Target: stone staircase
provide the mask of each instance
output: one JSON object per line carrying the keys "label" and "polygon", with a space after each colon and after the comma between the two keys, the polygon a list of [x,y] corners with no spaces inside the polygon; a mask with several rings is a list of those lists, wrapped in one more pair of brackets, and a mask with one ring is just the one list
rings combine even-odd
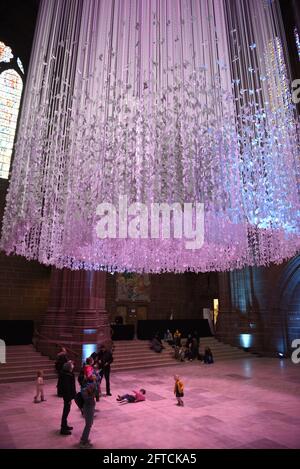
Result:
{"label": "stone staircase", "polygon": [[160,353],[157,353],[150,349],[150,343],[146,340],[135,340],[127,341],[114,341],[114,349],[113,353],[114,361],[111,367],[112,371],[121,371],[142,368],[156,367],[173,365],[175,361],[171,354],[172,348],[166,344],[163,344],[167,347]]}
{"label": "stone staircase", "polygon": [[4,364],[0,363],[0,383],[22,382],[27,381],[35,381],[37,370],[43,370],[45,379],[52,379],[57,377],[54,367],[54,361],[52,361],[47,357],[43,356],[34,349],[33,345],[18,345],[14,346],[6,346],[6,363]]}
{"label": "stone staircase", "polygon": [[[6,383],[30,381],[34,382],[36,378],[36,372],[40,369],[44,370],[44,379],[56,379],[57,376],[54,367],[54,361],[36,351],[32,345],[21,345],[17,346],[7,346],[6,351],[6,364],[0,364],[0,383]],[[114,361],[111,368],[115,372],[156,367],[175,365],[183,365],[185,364],[174,359],[174,351],[172,347],[164,343],[165,349],[160,353],[156,353],[150,349],[148,341],[136,340],[128,341],[114,341]],[[251,353],[247,353],[242,350],[223,343],[212,337],[200,338],[200,352],[203,352],[206,345],[211,348],[216,363],[220,361],[254,357]]]}
{"label": "stone staircase", "polygon": [[[146,368],[166,366],[184,364],[174,359],[174,351],[172,347],[165,343],[164,342],[165,349],[160,353],[156,353],[150,349],[148,341],[136,340],[129,341],[114,341],[114,361],[111,368],[115,372],[142,368]],[[200,338],[200,353],[203,352],[205,347],[209,346],[212,350],[215,362],[219,362],[219,361],[253,357],[254,355],[248,353],[241,349],[230,346],[219,341],[213,337]]]}
{"label": "stone staircase", "polygon": [[200,339],[200,347],[199,349],[200,353],[204,353],[204,349],[207,347],[211,348],[215,362],[244,358],[252,358],[257,356],[253,354],[245,351],[241,348],[231,346],[220,341],[214,337],[205,337]]}

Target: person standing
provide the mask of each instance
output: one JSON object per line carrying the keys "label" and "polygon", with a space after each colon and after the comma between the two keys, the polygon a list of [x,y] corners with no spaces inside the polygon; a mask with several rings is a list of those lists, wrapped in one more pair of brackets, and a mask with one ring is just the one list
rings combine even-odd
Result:
{"label": "person standing", "polygon": [[194,360],[194,359],[198,358],[199,352],[197,339],[194,336],[190,345],[191,355],[191,359]]}
{"label": "person standing", "polygon": [[61,422],[61,428],[60,435],[70,435],[73,427],[68,426],[67,419],[70,412],[72,400],[75,398],[76,394],[75,376],[73,372],[74,366],[73,361],[69,361],[63,365],[62,373],[61,371],[58,382],[58,391],[63,398],[64,402],[63,412]]}
{"label": "person standing", "polygon": [[107,397],[112,395],[110,391],[110,368],[111,364],[113,361],[113,356],[111,351],[108,347],[103,345],[100,350],[99,355],[100,368],[101,368],[104,378],[105,376],[106,386],[106,393]]}
{"label": "person standing", "polygon": [[93,446],[90,441],[89,438],[90,431],[93,424],[94,418],[95,408],[96,386],[96,377],[91,375],[83,385],[81,389],[81,393],[84,401],[82,412],[85,419],[85,425],[80,441],[80,448],[87,449]]}
{"label": "person standing", "polygon": [[[55,363],[55,368],[59,379],[59,377],[61,372],[62,372],[64,364],[68,362],[68,358],[66,349],[63,346],[60,351],[57,355]],[[57,395],[58,397],[62,397],[59,392],[58,389],[58,382],[57,385]]]}
{"label": "person standing", "polygon": [[174,389],[174,393],[177,399],[177,405],[180,406],[184,406],[183,400],[182,398],[184,395],[184,385],[182,381],[177,374],[174,376],[175,384]]}
{"label": "person standing", "polygon": [[[40,370],[37,372],[36,387],[36,394],[34,398],[34,403],[37,403],[46,401],[46,399],[44,397],[44,383],[43,372],[44,371]],[[39,396],[41,396],[41,398],[39,401]]]}
{"label": "person standing", "polygon": [[88,357],[86,360],[86,363],[84,367],[84,375],[85,379],[91,378],[89,377],[93,375],[94,368],[93,367],[94,363],[94,359],[92,357]]}

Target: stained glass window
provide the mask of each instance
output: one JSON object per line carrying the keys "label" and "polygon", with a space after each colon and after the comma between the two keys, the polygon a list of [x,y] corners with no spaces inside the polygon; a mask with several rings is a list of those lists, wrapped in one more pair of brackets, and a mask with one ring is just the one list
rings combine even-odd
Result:
{"label": "stained glass window", "polygon": [[0,73],[0,178],[8,178],[10,163],[13,147],[19,109],[23,85],[20,75],[13,69],[8,69]]}
{"label": "stained glass window", "polygon": [[17,59],[17,63],[19,67],[23,74],[24,74],[24,70],[23,65],[19,57]]}
{"label": "stained glass window", "polygon": [[0,40],[0,178],[8,179],[9,170],[15,135],[23,85],[22,79],[20,75],[17,71],[18,69],[24,74],[23,64],[19,58],[15,59],[11,48],[2,42]]}
{"label": "stained glass window", "polygon": [[6,46],[4,43],[0,41],[0,62],[10,62],[10,61],[13,57],[12,51],[10,47]]}
{"label": "stained glass window", "polygon": [[300,60],[300,38],[299,33],[297,27],[295,27],[294,30],[294,32],[296,44],[298,54],[299,62]]}

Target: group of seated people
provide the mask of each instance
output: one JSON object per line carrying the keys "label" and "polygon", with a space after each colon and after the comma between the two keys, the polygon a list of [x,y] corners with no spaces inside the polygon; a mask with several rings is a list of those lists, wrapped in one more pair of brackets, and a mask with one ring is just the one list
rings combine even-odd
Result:
{"label": "group of seated people", "polygon": [[199,338],[194,335],[189,334],[185,342],[185,344],[184,345],[180,339],[180,342],[174,346],[174,354],[175,358],[181,360],[181,361],[185,361],[186,359],[191,361],[198,358],[199,352]]}
{"label": "group of seated people", "polygon": [[204,353],[205,354],[201,354],[198,350],[193,353],[192,349],[191,348],[186,346],[187,345],[182,345],[179,347],[175,346],[175,350],[174,355],[177,360],[182,361],[191,361],[195,359],[197,359],[201,361],[205,364],[210,364],[214,363],[213,355],[211,349],[208,347],[205,348]]}
{"label": "group of seated people", "polygon": [[[174,348],[174,356],[177,360],[181,361],[185,361],[187,360],[192,361],[195,359],[201,360],[206,364],[210,364],[214,363],[213,355],[211,349],[208,347],[206,347],[202,355],[199,351],[199,344],[200,342],[198,332],[195,330],[193,334],[189,334],[184,344],[182,343],[181,332],[177,329],[174,334],[168,329],[164,335],[164,341],[170,345]],[[165,348],[158,332],[151,341],[150,346],[151,349],[156,352],[159,353]]]}
{"label": "group of seated people", "polygon": [[177,329],[173,335],[170,330],[167,330],[164,336],[164,341],[170,345],[174,347],[174,354],[175,358],[181,361],[191,360],[197,359],[202,361],[206,364],[210,364],[214,362],[212,351],[209,347],[206,347],[202,355],[199,351],[199,346],[200,342],[198,332],[195,330],[193,334],[189,334],[184,344],[182,343],[181,332]]}
{"label": "group of seated people", "polygon": [[[168,329],[167,331],[164,335],[164,342],[166,342],[170,345],[174,347],[182,345],[181,344],[181,334],[177,329],[175,332],[173,337],[172,333]],[[154,350],[155,352],[159,353],[165,348],[162,341],[159,333],[156,333],[152,340],[150,342],[150,349]]]}

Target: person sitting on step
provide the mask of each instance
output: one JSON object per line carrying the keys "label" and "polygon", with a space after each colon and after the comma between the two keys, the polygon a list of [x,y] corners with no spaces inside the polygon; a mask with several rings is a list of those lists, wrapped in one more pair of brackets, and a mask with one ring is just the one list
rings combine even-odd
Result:
{"label": "person sitting on step", "polygon": [[175,346],[181,346],[181,334],[178,329],[177,329],[174,334],[174,340]]}
{"label": "person sitting on step", "polygon": [[211,350],[208,346],[207,348],[206,346],[204,356],[203,358],[204,364],[213,364],[214,362],[213,355]]}
{"label": "person sitting on step", "polygon": [[162,342],[158,334],[156,334],[152,340],[150,345],[150,349],[151,349],[157,353],[161,353],[164,348],[164,345],[163,347]]}

